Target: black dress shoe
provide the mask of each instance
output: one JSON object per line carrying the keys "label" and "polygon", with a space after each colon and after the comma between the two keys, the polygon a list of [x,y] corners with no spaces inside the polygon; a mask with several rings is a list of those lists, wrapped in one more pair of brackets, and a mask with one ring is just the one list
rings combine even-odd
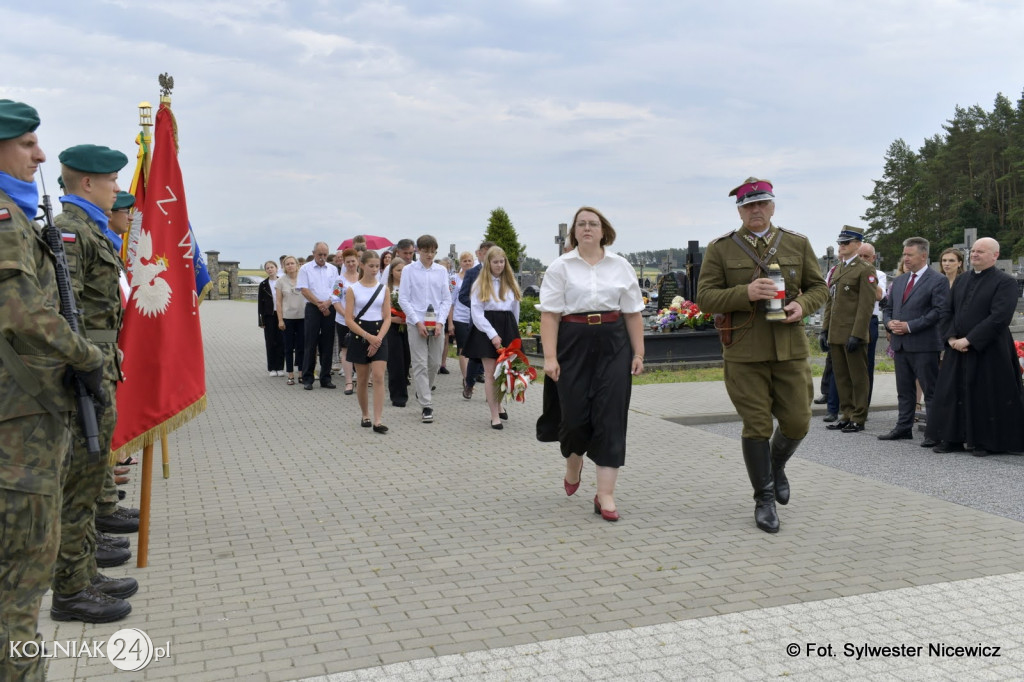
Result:
{"label": "black dress shoe", "polygon": [[865,428],[864,424],[860,424],[851,422],[842,429],[842,433],[854,433],[859,432],[864,430]]}
{"label": "black dress shoe", "polygon": [[303,386],[304,390],[310,391],[314,388],[313,387],[311,383],[304,383]]}
{"label": "black dress shoe", "polygon": [[829,413],[821,420],[826,423],[830,422],[834,422],[838,420],[838,415],[833,413]]}
{"label": "black dress shoe", "polygon": [[104,594],[91,585],[79,592],[69,595],[53,594],[50,615],[53,620],[62,621],[70,621],[75,620],[88,623],[106,623],[119,620],[130,614],[132,607],[127,601]]}
{"label": "black dress shoe", "polygon": [[325,383],[321,383],[321,387],[327,389],[336,389],[337,385],[333,383],[329,382]]}
{"label": "black dress shoe", "polygon": [[825,429],[832,430],[842,430],[852,423],[848,420],[841,420],[827,425]]}
{"label": "black dress shoe", "polygon": [[118,507],[113,514],[106,516],[96,516],[95,521],[97,531],[120,534],[133,533],[138,532],[139,524],[139,518],[133,518],[126,513],[123,508]]}
{"label": "black dress shoe", "polygon": [[407,402],[402,402],[392,401],[392,405],[395,407],[402,408],[406,407]]}
{"label": "black dress shoe", "polygon": [[1005,454],[1005,451],[1000,451],[988,450],[975,447],[972,452],[972,455],[976,457],[984,457],[988,456],[993,455]]}
{"label": "black dress shoe", "polygon": [[111,578],[99,573],[91,579],[90,583],[96,590],[111,597],[118,599],[126,599],[134,595],[138,590],[138,582],[133,578],[128,577],[124,578]]}
{"label": "black dress shoe", "polygon": [[130,540],[125,537],[113,536],[98,531],[96,539],[98,545],[104,545],[109,547],[122,548],[126,549],[130,548]]}
{"label": "black dress shoe", "polygon": [[128,549],[97,544],[94,554],[97,567],[106,568],[120,566],[128,562],[132,555],[131,551]]}
{"label": "black dress shoe", "polygon": [[814,399],[813,402],[815,404],[826,404],[827,402],[827,396],[822,395]]}
{"label": "black dress shoe", "polygon": [[938,442],[930,438],[926,438],[921,442],[920,446],[924,448],[932,448],[938,444]]}
{"label": "black dress shoe", "polygon": [[943,442],[932,448],[933,452],[940,453],[960,452],[965,451],[962,443]]}
{"label": "black dress shoe", "polygon": [[910,439],[914,438],[911,430],[900,430],[894,429],[888,433],[877,436],[878,440],[889,440]]}

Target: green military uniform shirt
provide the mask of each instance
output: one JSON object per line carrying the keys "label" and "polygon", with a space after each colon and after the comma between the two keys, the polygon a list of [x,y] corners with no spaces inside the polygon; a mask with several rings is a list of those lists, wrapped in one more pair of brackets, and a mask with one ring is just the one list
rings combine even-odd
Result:
{"label": "green military uniform shirt", "polygon": [[828,332],[828,344],[845,344],[851,336],[861,339],[866,344],[869,340],[869,327],[875,304],[878,284],[876,270],[872,265],[858,257],[854,257],[851,263],[838,266],[833,273],[830,289],[830,296],[825,308],[821,330]]}
{"label": "green military uniform shirt", "polygon": [[123,307],[121,302],[120,281],[124,266],[109,240],[80,207],[70,203],[64,203],[62,213],[56,217],[54,222],[64,235],[70,235],[74,238],[65,237],[65,246],[75,299],[82,316],[81,331],[103,349],[107,361],[103,376],[107,381],[120,381],[120,369],[116,354],[116,338],[123,319]]}
{"label": "green military uniform shirt", "polygon": [[[771,322],[766,319],[763,302],[750,302],[746,287],[754,279],[764,276],[749,255],[734,241],[731,232],[711,242],[707,248],[699,277],[696,302],[702,311],[708,313],[732,313],[733,343],[723,350],[723,359],[729,362],[749,362],[782,361],[807,358],[809,354],[803,321],[791,323]],[[809,241],[805,236],[771,224],[767,234],[759,239],[744,227],[734,232],[762,258],[776,238],[777,230],[783,232],[776,254],[768,261],[778,263],[786,285],[786,301],[800,303],[805,317],[817,310],[827,299],[827,289]]]}

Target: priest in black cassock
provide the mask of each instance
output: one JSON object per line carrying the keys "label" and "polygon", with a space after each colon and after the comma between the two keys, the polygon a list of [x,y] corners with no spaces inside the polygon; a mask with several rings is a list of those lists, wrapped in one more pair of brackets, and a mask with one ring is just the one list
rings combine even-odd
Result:
{"label": "priest in black cassock", "polygon": [[999,254],[999,243],[990,238],[981,238],[972,246],[970,257],[972,269],[956,278],[938,326],[947,346],[938,377],[933,400],[929,405],[926,437],[942,442],[934,448],[934,452],[953,452],[972,447],[974,456],[1024,451],[1024,406],[1020,368],[1009,326],[1015,312],[1018,290],[1016,280],[994,267]]}

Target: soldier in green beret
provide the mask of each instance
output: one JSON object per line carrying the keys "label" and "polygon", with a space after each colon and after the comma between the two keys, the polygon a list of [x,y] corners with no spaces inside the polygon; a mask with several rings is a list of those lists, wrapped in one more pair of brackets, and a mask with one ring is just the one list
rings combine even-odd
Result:
{"label": "soldier in green beret", "polygon": [[[742,226],[712,241],[707,248],[698,283],[696,304],[705,312],[723,314],[715,320],[722,337],[726,391],[743,421],[742,452],[755,499],[755,522],[760,529],[773,534],[780,529],[775,503],[788,504],[791,489],[783,468],[809,430],[813,392],[803,317],[823,306],[828,292],[808,238],[771,223],[775,208],[772,182],[751,177],[730,192],[735,197]],[[767,302],[783,297],[775,281],[768,276],[776,265],[785,289],[778,322],[766,318]],[[779,422],[773,432],[773,415]]]}
{"label": "soldier in green beret", "polygon": [[106,213],[112,209],[118,196],[117,174],[129,161],[123,153],[98,145],[77,145],[60,153],[61,173],[68,193],[60,198],[64,211],[55,219],[64,239],[76,303],[83,316],[80,332],[104,351],[104,384],[112,402],[99,421],[101,456],[88,455],[84,435],[76,426],[65,466],[60,553],[53,579],[52,618],[97,623],[111,622],[127,616],[132,607],[126,600],[139,589],[133,578],[111,579],[98,572],[98,565],[115,566],[127,562],[132,553],[126,548],[97,543],[97,529],[107,532],[135,532],[139,521],[131,516],[131,510],[115,509],[109,517],[97,517],[97,501],[110,474],[109,447],[116,422],[116,387],[121,378],[117,341],[123,310],[120,285],[123,269],[121,259],[104,233],[109,224]]}
{"label": "soldier in green beret", "polygon": [[50,585],[60,539],[61,466],[70,441],[70,420],[75,407],[73,392],[63,384],[68,365],[76,369],[97,396],[102,394],[103,353],[84,338],[74,333],[59,311],[54,256],[33,220],[38,210],[39,194],[33,178],[39,164],[46,160],[35,132],[40,120],[32,106],[0,99],[0,311],[0,450],[0,482],[4,533],[0,557],[0,680],[41,680],[44,676],[44,662],[37,656],[27,657],[22,643],[35,642],[32,651],[42,644],[37,627],[41,599]]}
{"label": "soldier in green beret", "polygon": [[844,226],[837,239],[839,250],[839,263],[831,279],[830,296],[825,308],[819,342],[822,349],[830,354],[840,404],[841,420],[826,425],[827,429],[851,433],[862,432],[867,418],[870,380],[867,355],[871,320],[878,290],[877,276],[874,266],[859,257],[858,252],[863,242],[863,234],[855,228]]}

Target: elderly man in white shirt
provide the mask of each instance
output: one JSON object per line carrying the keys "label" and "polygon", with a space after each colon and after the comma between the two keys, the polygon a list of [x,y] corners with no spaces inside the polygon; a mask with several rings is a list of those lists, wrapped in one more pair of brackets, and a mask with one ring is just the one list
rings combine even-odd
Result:
{"label": "elderly man in white shirt", "polygon": [[320,359],[320,383],[323,388],[333,389],[337,387],[331,380],[331,369],[335,330],[333,316],[334,312],[330,301],[338,271],[335,266],[327,262],[329,248],[325,242],[317,242],[314,248],[313,260],[306,263],[300,268],[297,278],[296,288],[307,300],[304,312],[304,328],[305,338],[304,361],[302,371],[302,382],[305,390],[312,390],[315,369],[318,352]]}
{"label": "elderly man in white shirt", "polygon": [[[420,259],[409,264],[402,270],[402,281],[399,290],[399,303],[406,317],[413,384],[422,410],[421,419],[422,423],[433,423],[432,386],[440,365],[441,354],[446,346],[444,327],[451,305],[447,270],[434,262],[438,246],[436,239],[430,235],[423,235],[416,241]],[[427,323],[428,308],[432,308],[435,324],[428,328]]]}

